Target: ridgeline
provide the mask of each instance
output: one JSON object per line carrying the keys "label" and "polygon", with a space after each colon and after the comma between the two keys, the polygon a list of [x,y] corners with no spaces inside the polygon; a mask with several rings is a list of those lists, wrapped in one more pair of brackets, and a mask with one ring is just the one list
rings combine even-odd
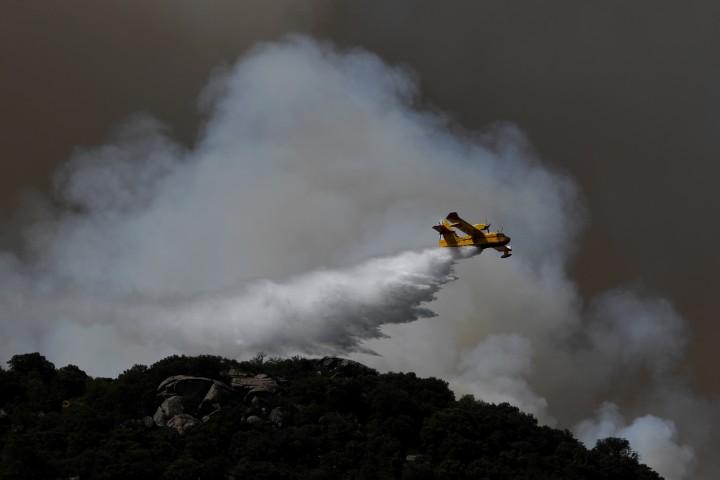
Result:
{"label": "ridgeline", "polygon": [[73,365],[57,369],[38,353],[14,356],[0,372],[0,480],[59,479],[173,479],[329,479],[472,479],[495,480],[661,479],[657,474],[640,462],[626,440],[609,438],[588,450],[567,431],[537,425],[536,419],[508,404],[491,405],[465,396],[456,401],[446,382],[432,378],[422,379],[411,373],[379,373],[355,362],[329,357],[322,359],[266,359],[260,356],[251,361],[239,362],[212,356],[171,356],[149,367],[135,365],[115,379],[92,378]]}

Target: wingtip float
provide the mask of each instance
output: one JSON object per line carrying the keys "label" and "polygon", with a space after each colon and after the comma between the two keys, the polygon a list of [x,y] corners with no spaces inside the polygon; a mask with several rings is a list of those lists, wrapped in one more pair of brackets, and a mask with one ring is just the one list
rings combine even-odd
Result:
{"label": "wingtip float", "polygon": [[[502,232],[493,232],[489,231],[490,224],[471,224],[462,219],[456,212],[450,212],[439,224],[431,227],[440,233],[439,247],[450,248],[470,246],[474,246],[481,249],[492,248],[504,254],[500,258],[506,258],[512,256],[512,248],[509,244],[511,238]],[[466,235],[458,235],[454,229],[460,230]]]}

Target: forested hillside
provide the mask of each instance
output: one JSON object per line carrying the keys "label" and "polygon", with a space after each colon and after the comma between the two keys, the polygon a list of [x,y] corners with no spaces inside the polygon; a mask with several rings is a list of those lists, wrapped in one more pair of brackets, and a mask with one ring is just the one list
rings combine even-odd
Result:
{"label": "forested hillside", "polygon": [[422,379],[409,372],[380,374],[357,363],[330,357],[323,359],[264,359],[261,355],[248,363],[209,356],[191,357],[171,356],[149,367],[135,365],[115,379],[92,378],[73,365],[57,368],[38,353],[15,356],[0,373],[0,480],[55,479],[415,479],[660,479],[658,475],[637,461],[637,456],[623,439],[606,439],[589,451],[567,431],[540,426],[533,417],[508,404],[492,405],[465,396],[456,401],[446,382],[434,378]]}

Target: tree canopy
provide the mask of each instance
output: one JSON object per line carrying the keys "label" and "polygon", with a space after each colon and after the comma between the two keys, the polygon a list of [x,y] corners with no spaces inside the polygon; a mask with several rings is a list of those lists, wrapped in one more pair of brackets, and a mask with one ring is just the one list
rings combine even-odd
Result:
{"label": "tree canopy", "polygon": [[[419,378],[413,373],[380,373],[353,362],[341,364],[306,358],[266,359],[261,356],[245,363],[213,356],[170,356],[150,366],[135,365],[114,379],[90,377],[73,364],[58,369],[37,352],[13,357],[7,369],[0,369],[0,480],[63,478],[100,479],[339,479],[585,479],[660,479],[655,472],[640,463],[626,440],[612,438],[599,441],[594,449],[586,449],[570,432],[538,425],[535,418],[506,403],[494,405],[467,396],[456,400],[445,381],[433,378]],[[155,423],[152,419],[163,399],[158,397],[158,384],[174,375],[197,376],[224,386],[230,369],[274,379],[279,387],[267,395],[229,394],[221,406],[182,433]]]}

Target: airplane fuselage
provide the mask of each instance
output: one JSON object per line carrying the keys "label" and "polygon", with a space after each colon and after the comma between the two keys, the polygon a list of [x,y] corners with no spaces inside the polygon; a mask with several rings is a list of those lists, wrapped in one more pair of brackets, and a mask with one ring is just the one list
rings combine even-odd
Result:
{"label": "airplane fuselage", "polygon": [[[482,234],[482,237],[474,237],[469,235],[450,237],[449,238],[441,237],[439,241],[439,247],[456,247],[475,246],[481,248],[488,248],[501,247],[509,244],[511,238],[501,232],[487,232]],[[478,224],[473,226],[478,227],[483,225]]]}

